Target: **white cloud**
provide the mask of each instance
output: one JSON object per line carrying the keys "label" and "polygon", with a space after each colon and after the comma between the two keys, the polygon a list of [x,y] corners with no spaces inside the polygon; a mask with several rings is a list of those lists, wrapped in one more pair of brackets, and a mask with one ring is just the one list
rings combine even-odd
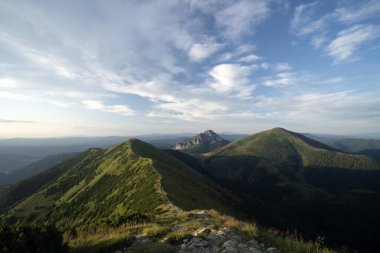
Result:
{"label": "white cloud", "polygon": [[251,54],[240,58],[239,61],[242,62],[252,62],[257,61],[261,59],[261,57],[254,54]]}
{"label": "white cloud", "polygon": [[335,63],[341,62],[348,59],[354,55],[355,51],[357,51],[360,46],[371,40],[380,36],[380,31],[378,26],[368,25],[356,25],[348,29],[339,32],[337,36],[326,48],[327,53],[334,59]]}
{"label": "white cloud", "polygon": [[264,62],[265,63],[261,63],[260,66],[262,68],[265,70],[267,70],[268,69],[270,65],[269,64]]}
{"label": "white cloud", "polygon": [[302,4],[296,7],[290,26],[293,33],[299,36],[307,35],[323,30],[326,26],[328,22],[333,16],[333,15],[328,14],[321,17],[316,17],[316,13],[318,5],[318,2],[312,2],[314,3]]}
{"label": "white cloud", "polygon": [[350,22],[348,23],[354,22],[361,21],[369,18],[376,17],[378,18],[380,14],[380,2],[377,0],[373,0],[363,3],[360,1],[358,1],[358,5],[355,1],[354,6],[338,8],[335,11],[336,15],[337,13],[338,19],[342,22]]}
{"label": "white cloud", "polygon": [[295,83],[295,77],[293,73],[291,72],[282,72],[284,73],[279,73],[274,77],[265,77],[263,83],[263,85],[273,87],[278,87],[287,86]]}
{"label": "white cloud", "polygon": [[48,53],[47,54],[46,50],[41,49],[37,49],[27,45],[27,43],[22,41],[8,33],[0,31],[0,41],[1,41],[14,49],[18,53],[30,61],[37,64],[46,69],[53,71],[60,76],[71,79],[76,79],[77,75],[74,70],[69,68],[67,63],[64,59]]}
{"label": "white cloud", "polygon": [[199,62],[209,57],[221,48],[221,45],[219,44],[213,43],[215,44],[203,44],[195,43],[190,49],[188,53],[189,58],[193,61],[198,62]]}
{"label": "white cloud", "polygon": [[19,86],[19,82],[16,80],[12,78],[0,78],[0,88],[15,88]]}
{"label": "white cloud", "polygon": [[190,120],[190,121],[215,118],[216,114],[224,112],[228,110],[227,106],[221,103],[207,101],[199,99],[191,99],[187,100],[179,100],[174,102],[168,103],[161,103],[155,107],[163,111],[163,113],[159,113],[153,112],[149,113],[148,116],[172,117],[184,120]]}
{"label": "white cloud", "polygon": [[324,84],[328,84],[337,83],[341,82],[345,80],[344,77],[340,76],[338,76],[336,77],[330,78],[322,81],[319,83]]}
{"label": "white cloud", "polygon": [[270,2],[259,0],[255,1],[247,0],[242,1],[236,1],[233,5],[228,5],[223,9],[215,14],[215,18],[218,25],[224,29],[224,33],[226,37],[233,39],[238,39],[242,33],[252,33],[255,31],[255,27],[269,16],[270,10],[268,4]]}
{"label": "white cloud", "polygon": [[274,70],[278,72],[287,71],[291,70],[292,68],[289,63],[278,63],[274,65]]}
{"label": "white cloud", "polygon": [[311,45],[315,48],[317,49],[322,47],[326,42],[326,40],[327,40],[325,36],[320,34],[321,35],[316,35],[312,36],[311,41]]}
{"label": "white cloud", "polygon": [[219,93],[231,94],[242,98],[250,98],[251,94],[255,87],[250,81],[249,76],[253,70],[252,67],[244,66],[237,64],[221,64],[214,67],[209,73],[213,77],[214,81],[210,85],[210,87]]}
{"label": "white cloud", "polygon": [[[364,128],[368,131],[378,131],[378,123],[380,119],[380,101],[375,94],[365,93],[352,90],[347,90],[336,92],[317,92],[293,93],[286,96],[273,98],[271,97],[260,97],[255,105],[270,112],[277,111],[277,114],[272,115],[272,120],[279,120],[288,126],[293,126],[302,130],[310,129],[314,131],[334,133],[355,132],[358,128],[362,129]],[[301,128],[299,122],[302,121],[303,124]]]}
{"label": "white cloud", "polygon": [[8,99],[21,100],[25,101],[29,100],[33,100],[34,99],[30,96],[17,92],[10,91],[12,92],[4,91],[0,91],[0,97],[2,97]]}
{"label": "white cloud", "polygon": [[125,116],[131,116],[135,114],[134,110],[125,105],[106,105],[102,102],[101,101],[89,100],[85,100],[81,102],[90,110],[98,110],[100,111],[114,113],[119,114]]}

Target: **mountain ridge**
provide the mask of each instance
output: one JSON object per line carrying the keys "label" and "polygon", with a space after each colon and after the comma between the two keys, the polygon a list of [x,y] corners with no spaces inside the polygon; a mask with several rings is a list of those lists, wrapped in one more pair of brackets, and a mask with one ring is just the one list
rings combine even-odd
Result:
{"label": "mountain ridge", "polygon": [[149,216],[169,212],[178,207],[187,210],[202,208],[211,208],[225,212],[233,212],[232,205],[243,205],[238,198],[192,169],[177,159],[147,143],[136,139],[132,139],[119,145],[106,149],[91,149],[82,154],[47,171],[43,175],[55,174],[47,182],[30,193],[16,199],[8,198],[18,192],[28,189],[29,184],[39,179],[41,175],[36,176],[28,180],[20,182],[2,194],[0,209],[8,210],[3,218],[10,220],[20,219],[22,220],[53,221],[57,223],[59,227],[74,226],[80,226],[90,223],[105,223],[117,220],[121,220],[136,213]]}
{"label": "mountain ridge", "polygon": [[352,168],[355,169],[379,169],[380,166],[378,162],[368,156],[360,154],[352,154],[346,153],[298,133],[292,132],[283,128],[275,128],[254,134],[242,139],[210,152],[206,156],[221,155],[248,155],[266,158],[273,161],[282,163],[285,162],[296,162],[305,167],[311,166],[324,167]]}
{"label": "mountain ridge", "polygon": [[173,145],[171,149],[177,150],[188,153],[197,154],[205,153],[217,148],[221,147],[229,143],[231,143],[230,142],[224,139],[214,132],[215,131],[210,130],[206,130],[205,132],[198,134],[191,138],[183,140],[182,142]]}

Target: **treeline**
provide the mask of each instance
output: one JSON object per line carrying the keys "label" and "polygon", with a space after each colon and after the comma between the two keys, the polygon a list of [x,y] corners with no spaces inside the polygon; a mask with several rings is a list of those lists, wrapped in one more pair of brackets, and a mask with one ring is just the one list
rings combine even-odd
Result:
{"label": "treeline", "polygon": [[64,253],[68,251],[67,246],[63,241],[62,235],[58,231],[54,226],[50,225],[45,225],[29,224],[18,222],[12,225],[0,224],[0,253],[18,253],[22,252],[35,253]]}

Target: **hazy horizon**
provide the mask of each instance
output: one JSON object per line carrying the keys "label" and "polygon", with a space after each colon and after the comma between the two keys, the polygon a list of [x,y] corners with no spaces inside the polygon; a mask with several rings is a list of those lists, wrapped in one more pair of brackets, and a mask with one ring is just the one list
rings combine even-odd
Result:
{"label": "hazy horizon", "polygon": [[210,128],[217,132],[254,133],[280,126],[295,132],[346,135],[378,134],[380,122],[380,2],[375,0],[361,1],[331,1],[242,0],[204,1],[192,0],[170,1],[0,1],[0,115],[0,138],[26,137],[31,138],[73,136],[129,136],[187,132],[198,133]]}

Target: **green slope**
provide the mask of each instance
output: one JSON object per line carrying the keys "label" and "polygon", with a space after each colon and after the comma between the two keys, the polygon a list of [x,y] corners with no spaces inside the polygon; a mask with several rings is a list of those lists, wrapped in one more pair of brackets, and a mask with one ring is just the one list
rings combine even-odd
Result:
{"label": "green slope", "polygon": [[45,172],[15,185],[3,192],[0,201],[0,206],[4,213],[3,218],[9,221],[19,219],[56,222],[59,228],[66,228],[101,224],[106,223],[118,223],[135,215],[152,216],[167,212],[175,211],[177,207],[187,210],[199,208],[207,209],[211,208],[225,212],[233,212],[234,206],[242,204],[233,196],[220,187],[169,154],[137,139],[133,139],[117,146],[103,150],[99,149],[91,149],[77,157]]}
{"label": "green slope", "polygon": [[311,225],[320,235],[324,235],[329,243],[345,244],[360,248],[367,244],[372,245],[380,240],[380,218],[378,214],[380,210],[380,184],[380,167],[377,161],[364,155],[344,153],[335,149],[299,134],[279,128],[269,130],[259,133],[230,144],[207,154],[202,158],[204,168],[218,179],[221,183],[237,192],[248,202],[252,199],[257,199],[278,209],[283,210]]}
{"label": "green slope", "polygon": [[326,167],[356,169],[364,169],[368,170],[375,169],[380,169],[380,164],[376,161],[368,156],[357,154],[350,154],[338,151],[327,145],[321,143],[297,133],[292,132],[281,128],[275,128],[245,138],[225,146],[211,153],[211,155],[224,156],[252,156],[269,159],[273,162],[290,164],[307,167]]}

